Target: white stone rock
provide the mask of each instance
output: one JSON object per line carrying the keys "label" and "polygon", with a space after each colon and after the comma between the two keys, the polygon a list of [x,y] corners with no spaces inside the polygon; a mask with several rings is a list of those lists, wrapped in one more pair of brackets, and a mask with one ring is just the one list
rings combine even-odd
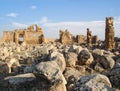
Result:
{"label": "white stone rock", "polygon": [[87,48],[84,48],[78,55],[78,63],[81,65],[90,65],[93,61],[93,56],[92,55]]}
{"label": "white stone rock", "polygon": [[[38,74],[43,74],[45,77],[46,78],[52,83],[56,84],[57,82],[58,84],[56,86],[54,86],[56,85],[52,86],[54,90],[51,91],[66,91],[66,87],[65,84],[67,83],[62,73],[63,72],[61,72],[59,67],[55,61],[49,61],[47,62],[40,62],[40,63],[36,65],[36,68],[38,72]],[[59,88],[60,87],[62,88]]]}
{"label": "white stone rock", "polygon": [[50,60],[54,60],[58,65],[62,73],[65,69],[66,67],[66,65],[65,59],[63,55],[64,54],[62,54],[58,52],[53,52],[52,54],[51,52],[50,59]]}
{"label": "white stone rock", "polygon": [[77,56],[78,55],[72,52],[68,52],[68,54],[67,52],[65,57],[66,61],[66,66],[69,67],[75,67],[76,65],[77,60],[78,62]]}
{"label": "white stone rock", "polygon": [[111,84],[109,80],[106,76],[99,74],[92,74],[94,75],[89,75],[80,77],[80,79],[76,82],[74,87],[74,91],[114,91],[112,88]]}

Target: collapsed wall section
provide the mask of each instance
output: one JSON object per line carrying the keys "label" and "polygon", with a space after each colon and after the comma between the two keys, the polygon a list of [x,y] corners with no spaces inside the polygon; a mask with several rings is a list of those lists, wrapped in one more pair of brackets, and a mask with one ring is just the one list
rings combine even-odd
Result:
{"label": "collapsed wall section", "polygon": [[5,42],[13,42],[14,40],[14,32],[12,31],[4,31],[3,33],[2,40],[0,41]]}

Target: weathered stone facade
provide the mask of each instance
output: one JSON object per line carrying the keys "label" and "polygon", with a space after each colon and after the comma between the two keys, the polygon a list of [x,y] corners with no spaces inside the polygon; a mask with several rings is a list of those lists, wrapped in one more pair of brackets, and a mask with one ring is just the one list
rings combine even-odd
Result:
{"label": "weathered stone facade", "polygon": [[70,31],[65,30],[65,31],[60,30],[59,32],[60,34],[60,42],[64,44],[72,44],[74,40],[73,37],[69,32]]}
{"label": "weathered stone facade", "polygon": [[2,42],[7,42],[14,41],[14,32],[12,31],[4,31],[3,34],[1,41]]}
{"label": "weathered stone facade", "polygon": [[113,25],[114,21],[113,17],[106,17],[106,21],[105,34],[105,48],[108,50],[114,49],[115,48],[114,35],[114,23]]}
{"label": "weathered stone facade", "polygon": [[43,30],[37,25],[32,25],[30,26],[26,29],[19,29],[12,31],[4,31],[3,34],[2,41],[5,42],[15,42],[17,44],[21,44],[19,43],[25,42],[27,44],[39,44],[43,42],[45,42],[44,33],[43,35]]}

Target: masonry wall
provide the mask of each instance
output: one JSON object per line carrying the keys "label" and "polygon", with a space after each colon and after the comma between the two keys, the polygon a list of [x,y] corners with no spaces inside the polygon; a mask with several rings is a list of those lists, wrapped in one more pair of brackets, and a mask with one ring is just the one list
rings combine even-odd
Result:
{"label": "masonry wall", "polygon": [[77,43],[86,43],[86,38],[87,40],[86,36],[82,35],[77,35],[76,39],[77,41]]}
{"label": "masonry wall", "polygon": [[3,32],[2,41],[7,42],[14,42],[14,32],[12,31],[5,31]]}
{"label": "masonry wall", "polygon": [[40,44],[42,42],[42,38],[43,34],[40,33],[42,32],[38,32],[32,31],[34,32],[25,32],[25,36],[24,34],[25,38],[24,41],[28,44]]}

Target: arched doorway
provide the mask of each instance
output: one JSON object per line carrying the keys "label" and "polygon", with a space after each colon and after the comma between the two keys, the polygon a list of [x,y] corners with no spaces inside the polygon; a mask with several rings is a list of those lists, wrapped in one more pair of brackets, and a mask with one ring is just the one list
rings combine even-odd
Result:
{"label": "arched doorway", "polygon": [[24,38],[23,34],[19,34],[18,42],[19,44],[23,43],[24,39]]}

